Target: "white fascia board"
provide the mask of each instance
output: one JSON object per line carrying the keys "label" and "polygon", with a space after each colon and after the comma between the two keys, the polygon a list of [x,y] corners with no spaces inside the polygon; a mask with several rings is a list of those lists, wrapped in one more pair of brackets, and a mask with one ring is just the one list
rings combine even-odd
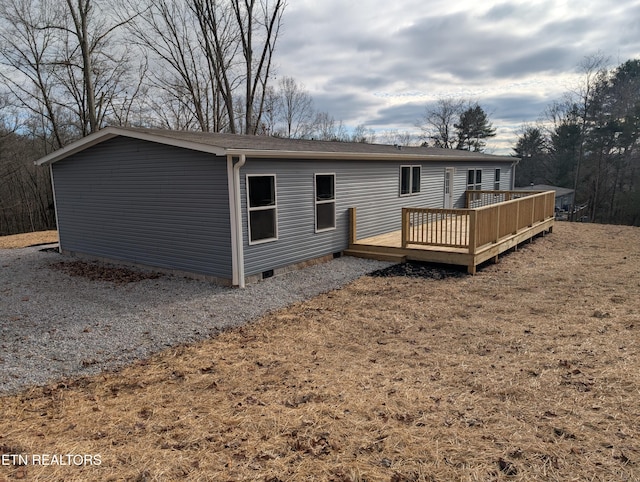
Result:
{"label": "white fascia board", "polygon": [[447,156],[428,154],[418,154],[400,153],[396,154],[382,153],[352,153],[317,151],[296,151],[274,150],[232,149],[227,149],[226,153],[235,156],[245,155],[249,158],[282,159],[318,159],[341,160],[360,160],[364,161],[379,160],[387,160],[411,162],[428,161],[436,161],[445,162],[449,161],[458,162],[513,162],[513,158],[497,156],[489,157]]}
{"label": "white fascia board", "polygon": [[39,166],[47,164],[50,164],[93,146],[116,136],[117,134],[110,133],[105,129],[85,137],[51,153],[34,162]]}
{"label": "white fascia board", "polygon": [[225,156],[227,153],[226,149],[216,146],[154,134],[117,128],[118,127],[108,127],[95,133],[89,135],[62,148],[36,161],[35,164],[39,166],[56,162],[107,140],[120,136],[188,149],[209,153],[219,156]]}

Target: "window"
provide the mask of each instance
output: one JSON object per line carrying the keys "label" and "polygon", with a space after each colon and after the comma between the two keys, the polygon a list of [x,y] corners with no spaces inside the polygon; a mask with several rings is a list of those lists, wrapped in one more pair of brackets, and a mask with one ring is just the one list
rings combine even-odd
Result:
{"label": "window", "polygon": [[276,190],[276,180],[275,175],[247,175],[247,184],[249,239],[249,244],[255,244],[277,239],[277,213]]}
{"label": "window", "polygon": [[482,169],[470,169],[468,172],[467,190],[482,190]]}
{"label": "window", "polygon": [[421,186],[421,166],[401,166],[400,181],[400,195],[403,196],[419,193]]}
{"label": "window", "polygon": [[500,184],[501,170],[500,168],[496,168],[495,170],[494,185],[494,190],[499,191],[500,189]]}
{"label": "window", "polygon": [[335,203],[335,174],[315,174],[315,192],[316,232],[332,229],[336,228]]}

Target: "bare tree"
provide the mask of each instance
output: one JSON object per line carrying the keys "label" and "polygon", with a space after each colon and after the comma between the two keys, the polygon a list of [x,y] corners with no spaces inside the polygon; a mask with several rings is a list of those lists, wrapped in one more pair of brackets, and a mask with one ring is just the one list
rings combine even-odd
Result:
{"label": "bare tree", "polygon": [[291,77],[282,77],[278,83],[279,91],[279,113],[284,125],[284,137],[293,138],[304,138],[309,136],[313,128],[314,113],[313,100],[307,91]]}
{"label": "bare tree", "polygon": [[44,0],[0,0],[0,20],[1,58],[5,67],[0,74],[13,95],[15,101],[39,119],[41,135],[46,142],[48,150],[59,148],[75,137],[93,132],[102,126],[112,106],[125,90],[129,69],[126,50],[113,48],[110,43],[116,30],[128,20],[108,22],[113,16],[110,11],[97,10],[92,0],[67,0],[63,3]]}
{"label": "bare tree", "polygon": [[351,142],[366,143],[374,143],[376,140],[376,134],[374,130],[367,127],[363,124],[358,124],[352,133],[351,138]]}
{"label": "bare tree", "polygon": [[258,131],[258,135],[266,135],[279,137],[283,135],[283,131],[278,126],[281,114],[281,108],[280,95],[273,86],[268,86],[265,95],[263,114],[261,120],[261,125]]}
{"label": "bare tree", "polygon": [[585,155],[585,145],[587,137],[587,130],[592,113],[593,107],[592,101],[595,87],[604,74],[608,60],[601,54],[596,54],[584,58],[579,67],[583,76],[581,82],[569,94],[568,99],[568,103],[572,104],[573,110],[579,118],[580,136],[577,157],[575,160],[574,181],[574,204],[570,212],[575,212],[575,204],[579,196],[580,177]]}
{"label": "bare tree", "polygon": [[93,0],[66,0],[66,9],[60,23],[53,23],[50,27],[58,30],[62,33],[63,55],[58,61],[64,68],[65,75],[60,77],[61,83],[76,101],[76,114],[80,120],[80,127],[82,135],[97,131],[102,126],[108,110],[120,92],[122,80],[130,68],[126,51],[119,54],[109,48],[109,41],[116,30],[130,22],[131,17],[110,23],[106,20],[113,17],[110,12],[99,10]]}
{"label": "bare tree", "polygon": [[[268,88],[272,65],[272,60],[285,6],[285,0],[145,0],[143,11],[129,29],[132,39],[151,54],[150,61],[161,66],[152,78],[152,89],[164,91],[163,98],[173,94],[172,105],[183,104],[177,111],[182,116],[191,111],[193,118],[193,127],[205,131],[225,131],[252,134],[266,131],[262,119],[269,93]],[[135,0],[129,0],[129,10],[136,9]],[[183,119],[179,124],[192,125]]]}
{"label": "bare tree", "polygon": [[[144,4],[142,13],[127,28],[130,39],[151,55],[150,62],[156,67],[150,69],[149,86],[156,96],[169,104],[167,112],[156,112],[161,119],[174,112],[174,120],[165,119],[161,121],[167,127],[177,125],[187,128],[196,128],[204,132],[224,130],[228,125],[227,117],[221,115],[217,80],[203,46],[205,40],[199,36],[200,24],[194,13],[194,9],[182,0],[150,0]],[[137,5],[130,5],[129,10],[135,9]]]}
{"label": "bare tree", "polygon": [[32,163],[33,158],[44,153],[42,144],[36,137],[23,135],[24,126],[20,121],[20,112],[8,103],[5,96],[0,96],[0,236],[4,235],[53,228],[54,222],[52,191],[48,170],[38,168]]}
{"label": "bare tree", "polygon": [[149,86],[145,84],[145,80],[148,75],[149,67],[147,58],[143,57],[142,61],[138,69],[138,73],[135,78],[138,82],[125,85],[123,89],[118,96],[113,97],[109,102],[109,114],[104,116],[104,122],[109,125],[130,126],[147,126],[152,124],[152,120],[150,119],[147,99],[149,98]]}
{"label": "bare tree", "polygon": [[[256,134],[258,122],[262,115],[264,104],[264,98],[272,64],[272,59],[286,2],[282,0],[275,0],[271,3],[267,0],[231,0],[240,35],[245,68],[245,134]],[[254,52],[258,54],[255,58]]]}
{"label": "bare tree", "polygon": [[57,5],[49,2],[42,3],[29,0],[1,0],[0,5],[0,51],[3,68],[0,72],[3,82],[11,94],[14,102],[21,108],[25,109],[40,126],[39,130],[46,151],[53,150],[63,146],[67,140],[60,119],[60,109],[56,108],[57,88],[58,83],[55,74],[54,67],[58,49],[57,35],[47,27],[61,19],[61,12]]}
{"label": "bare tree", "polygon": [[391,145],[404,146],[412,146],[415,142],[415,136],[411,132],[407,131],[400,131],[396,129],[389,129],[379,134],[380,142]]}
{"label": "bare tree", "polygon": [[[216,0],[190,0],[192,8],[200,24],[201,38],[211,74],[218,84],[229,121],[229,131],[255,135],[259,130],[272,65],[272,60],[286,3],[284,0],[227,0],[223,2]],[[236,95],[237,86],[244,86],[242,97]],[[235,117],[237,112],[241,112],[244,120],[237,123]],[[238,109],[234,103],[241,102],[242,98],[242,109]]]}
{"label": "bare tree", "polygon": [[438,99],[433,105],[426,108],[424,116],[418,121],[417,126],[422,130],[423,138],[432,142],[433,146],[450,149],[454,149],[457,142],[457,136],[454,124],[459,121],[460,116],[468,105],[470,105],[470,101],[463,99],[457,99],[449,97]]}
{"label": "bare tree", "polygon": [[312,138],[317,140],[334,141],[349,141],[349,136],[342,122],[336,122],[335,118],[326,112],[317,112],[314,119],[314,126]]}

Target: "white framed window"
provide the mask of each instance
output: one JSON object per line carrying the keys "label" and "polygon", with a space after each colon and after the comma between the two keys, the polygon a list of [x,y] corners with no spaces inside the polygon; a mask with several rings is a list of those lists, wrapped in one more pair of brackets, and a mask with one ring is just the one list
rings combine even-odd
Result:
{"label": "white framed window", "polygon": [[406,196],[419,193],[421,188],[421,166],[417,165],[418,166],[400,166],[400,196]]}
{"label": "white framed window", "polygon": [[495,170],[494,179],[494,190],[499,191],[500,189],[501,174],[501,170],[500,168],[496,168]]}
{"label": "white framed window", "polygon": [[315,231],[318,232],[335,229],[336,227],[335,181],[336,175],[331,173],[329,174],[314,174],[315,224]]}
{"label": "white framed window", "polygon": [[276,175],[246,175],[246,182],[247,205],[248,217],[248,230],[249,244],[257,244],[278,239],[277,218]]}
{"label": "white framed window", "polygon": [[482,190],[482,169],[469,169],[468,171],[467,190]]}

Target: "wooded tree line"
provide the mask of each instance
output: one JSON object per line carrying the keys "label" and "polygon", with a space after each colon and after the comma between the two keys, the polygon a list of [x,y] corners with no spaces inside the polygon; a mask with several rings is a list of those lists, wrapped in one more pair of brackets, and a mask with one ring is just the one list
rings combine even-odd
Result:
{"label": "wooded tree line", "polygon": [[366,142],[374,142],[373,130],[360,126],[351,133],[328,113],[316,110],[309,92],[292,78],[276,76],[273,60],[287,0],[115,0],[109,3],[90,0],[0,0],[0,235],[54,227],[53,199],[46,170],[33,168],[32,161],[106,125],[148,127]]}
{"label": "wooded tree line", "polygon": [[[587,220],[594,222],[640,225],[640,60],[632,59],[611,70],[606,68],[606,59],[600,55],[585,58],[581,65],[582,79],[578,86],[550,105],[538,124],[524,126],[514,148],[514,156],[522,158],[516,169],[516,185],[547,184],[575,190],[575,206],[587,205]],[[417,124],[421,129],[427,145],[444,148],[484,151],[486,139],[496,135],[486,113],[479,104],[464,99],[441,98],[427,108],[423,117]]]}
{"label": "wooded tree line", "polygon": [[544,121],[537,125],[525,126],[514,148],[515,155],[522,159],[516,169],[516,181],[517,185],[546,184],[575,189],[576,205],[588,204],[588,220],[595,222],[640,225],[640,60],[629,60],[612,70],[602,68],[603,60],[599,57],[586,58],[583,66],[584,76],[582,85],[548,108]]}
{"label": "wooded tree line", "polygon": [[[53,197],[46,169],[35,169],[32,161],[106,125],[153,127],[360,142],[413,143],[411,133],[392,130],[377,135],[363,124],[350,131],[327,112],[316,111],[310,94],[294,78],[276,76],[273,62],[287,0],[116,0],[107,3],[94,0],[0,0],[0,235],[54,227]],[[585,96],[553,106],[554,129],[528,126],[515,149],[524,158],[517,172],[527,182],[545,182],[577,188],[578,198],[594,199],[593,220],[637,223],[638,215],[629,213],[628,202],[637,203],[637,164],[635,149],[637,142],[627,117],[619,131],[613,125],[611,109],[628,109],[637,99],[637,73],[631,66],[617,74],[591,71]],[[479,103],[447,99],[439,101],[421,123],[427,142],[435,146],[482,151],[495,130]],[[628,105],[613,100],[623,91]]]}
{"label": "wooded tree line", "polygon": [[[46,170],[33,168],[32,161],[106,125],[134,126],[364,142],[374,142],[373,130],[360,125],[351,133],[327,112],[317,111],[308,92],[291,77],[277,77],[273,69],[273,60],[286,6],[286,0],[115,0],[107,3],[94,0],[0,0],[0,235],[30,230],[54,227],[53,198]],[[407,135],[391,131],[385,138],[406,140]]]}

